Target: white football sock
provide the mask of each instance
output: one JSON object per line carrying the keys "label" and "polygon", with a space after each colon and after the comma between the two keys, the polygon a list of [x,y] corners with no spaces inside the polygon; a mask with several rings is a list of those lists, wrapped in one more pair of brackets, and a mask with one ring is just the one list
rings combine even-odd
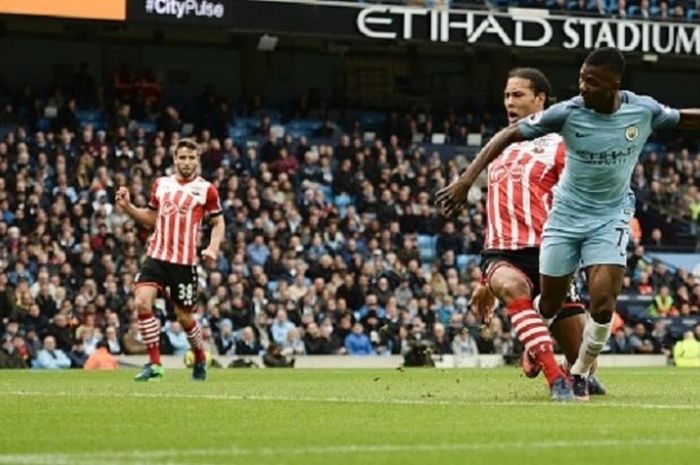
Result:
{"label": "white football sock", "polygon": [[611,332],[611,322],[600,324],[594,321],[589,314],[584,328],[583,339],[579,351],[578,358],[571,367],[570,373],[576,375],[588,376],[594,362],[609,339]]}

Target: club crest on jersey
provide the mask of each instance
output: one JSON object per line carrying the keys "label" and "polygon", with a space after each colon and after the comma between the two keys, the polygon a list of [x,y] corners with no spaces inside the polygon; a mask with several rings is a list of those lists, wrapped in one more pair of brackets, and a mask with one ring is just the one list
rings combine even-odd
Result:
{"label": "club crest on jersey", "polygon": [[630,126],[625,129],[625,136],[626,140],[631,142],[632,141],[636,139],[639,135],[639,130],[637,126]]}

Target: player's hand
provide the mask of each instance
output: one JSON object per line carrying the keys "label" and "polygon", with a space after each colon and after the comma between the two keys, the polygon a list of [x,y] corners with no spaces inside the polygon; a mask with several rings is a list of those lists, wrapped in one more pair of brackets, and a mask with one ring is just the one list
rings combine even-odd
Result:
{"label": "player's hand", "polygon": [[485,323],[489,323],[493,316],[497,305],[496,298],[487,286],[482,284],[479,284],[474,291],[469,304],[475,308],[477,318],[481,320]]}
{"label": "player's hand", "polygon": [[467,205],[468,194],[471,184],[466,182],[464,178],[460,177],[436,193],[436,201],[443,215],[447,217],[453,216],[458,211]]}
{"label": "player's hand", "polygon": [[130,199],[130,195],[129,191],[126,187],[122,186],[117,191],[115,195],[115,201],[118,207],[125,211],[131,202]]}
{"label": "player's hand", "polygon": [[207,268],[210,269],[214,269],[217,261],[218,251],[212,248],[208,247],[202,251],[202,257]]}

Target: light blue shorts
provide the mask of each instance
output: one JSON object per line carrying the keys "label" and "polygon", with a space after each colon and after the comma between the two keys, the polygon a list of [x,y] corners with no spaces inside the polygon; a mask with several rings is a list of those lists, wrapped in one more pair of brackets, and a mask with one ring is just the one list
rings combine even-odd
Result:
{"label": "light blue shorts", "polygon": [[551,212],[544,227],[540,253],[540,273],[547,276],[558,277],[569,275],[579,267],[584,268],[594,265],[617,265],[626,266],[627,259],[626,252],[630,234],[630,222],[634,211],[630,208],[622,208],[617,213],[592,217],[588,214],[574,213],[564,208],[555,208]]}

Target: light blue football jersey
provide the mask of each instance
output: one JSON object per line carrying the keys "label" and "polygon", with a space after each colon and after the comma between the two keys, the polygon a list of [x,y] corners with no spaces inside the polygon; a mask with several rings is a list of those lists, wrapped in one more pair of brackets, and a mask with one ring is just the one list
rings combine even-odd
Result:
{"label": "light blue football jersey", "polygon": [[585,107],[583,98],[579,96],[556,104],[546,110],[522,119],[518,124],[521,133],[527,139],[536,138],[551,132],[559,133],[564,139],[566,146],[565,168],[554,195],[555,202],[576,210],[584,214],[599,215],[629,207],[632,199],[630,184],[632,172],[645,143],[653,130],[674,127],[680,120],[680,111],[662,105],[649,96],[640,96],[628,91],[621,91],[621,107],[613,114],[604,114]]}

